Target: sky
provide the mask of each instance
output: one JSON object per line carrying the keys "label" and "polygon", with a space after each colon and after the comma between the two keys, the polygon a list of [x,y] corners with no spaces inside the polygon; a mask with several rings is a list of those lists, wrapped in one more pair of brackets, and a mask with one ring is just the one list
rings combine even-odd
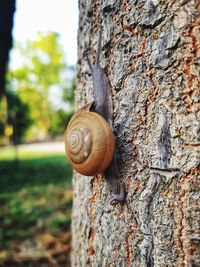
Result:
{"label": "sky", "polygon": [[[34,40],[38,32],[46,33],[50,31],[56,31],[60,36],[60,42],[63,47],[65,54],[67,64],[71,65],[75,65],[77,60],[77,41],[78,19],[78,0],[16,0],[17,4],[17,8],[15,13],[14,20],[13,36],[15,40],[21,43],[25,42],[28,40]],[[20,60],[16,55],[14,48],[11,53],[11,67],[15,68],[20,65]]]}

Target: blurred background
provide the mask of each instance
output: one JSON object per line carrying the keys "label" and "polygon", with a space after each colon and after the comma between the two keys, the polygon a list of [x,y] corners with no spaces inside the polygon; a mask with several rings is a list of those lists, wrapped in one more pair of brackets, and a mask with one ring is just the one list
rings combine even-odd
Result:
{"label": "blurred background", "polygon": [[67,0],[52,1],[46,0],[1,0],[0,5],[0,134],[0,266],[70,266],[69,260],[71,235],[70,230],[72,197],[71,182],[72,170],[66,158],[64,150],[64,133],[67,124],[73,113],[77,52],[78,6],[78,0],[71,1]]}

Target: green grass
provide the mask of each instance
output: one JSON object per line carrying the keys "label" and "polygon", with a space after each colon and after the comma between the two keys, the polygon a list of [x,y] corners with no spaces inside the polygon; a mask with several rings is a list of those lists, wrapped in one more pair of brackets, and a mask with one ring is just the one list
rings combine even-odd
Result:
{"label": "green grass", "polygon": [[39,154],[41,155],[32,159],[21,159],[17,165],[13,160],[8,160],[0,161],[0,193],[14,191],[18,190],[24,187],[29,188],[35,186],[40,186],[48,184],[48,183],[59,184],[61,183],[70,184],[71,180],[71,168],[64,155],[63,156],[57,155],[52,156],[44,155]]}
{"label": "green grass", "polygon": [[[71,219],[71,207],[72,203],[71,184],[72,169],[63,153],[52,151],[45,152],[35,151],[28,151],[27,148],[19,149],[19,161],[17,165],[13,160],[13,150],[9,148],[0,149],[0,251],[8,251],[7,255],[12,254],[12,247],[28,239],[32,240],[36,240],[38,235],[47,234],[58,237],[61,233],[65,233],[69,227]],[[0,264],[2,260],[0,256]]]}

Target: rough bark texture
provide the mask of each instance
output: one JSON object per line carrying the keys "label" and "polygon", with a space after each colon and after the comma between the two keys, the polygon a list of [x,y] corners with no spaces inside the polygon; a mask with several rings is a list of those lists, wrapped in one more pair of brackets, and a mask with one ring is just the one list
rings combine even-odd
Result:
{"label": "rough bark texture", "polygon": [[77,109],[93,99],[92,80],[84,53],[88,47],[95,48],[97,44],[99,24],[101,19],[103,26],[103,44],[101,56],[101,63],[106,69],[112,88],[114,108],[114,128],[117,135],[117,150],[119,169],[126,186],[127,196],[125,205],[110,206],[110,193],[102,176],[87,177],[74,173],[73,182],[73,191],[74,195],[72,224],[73,240],[72,265],[80,267],[90,266],[97,267],[120,266],[124,267],[137,266],[200,266],[200,237],[199,186],[200,160],[199,156],[200,146],[200,96],[199,92],[200,78],[200,13],[200,0],[148,0],[144,1],[130,0],[79,0],[80,8],[78,66],[76,105]]}

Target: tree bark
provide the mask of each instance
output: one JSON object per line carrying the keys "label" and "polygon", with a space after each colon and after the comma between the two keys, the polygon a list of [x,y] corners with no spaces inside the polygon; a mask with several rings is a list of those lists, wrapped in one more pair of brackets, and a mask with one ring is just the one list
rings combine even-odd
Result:
{"label": "tree bark", "polygon": [[87,61],[84,54],[88,47],[96,49],[101,19],[103,27],[102,49],[100,63],[106,70],[111,84],[114,108],[114,128],[117,139],[117,157],[119,169],[127,190],[126,203],[114,206],[110,205],[110,193],[102,176],[86,177],[74,172],[73,181],[73,202],[72,231],[73,235],[72,266],[114,267],[147,266],[200,266],[200,252],[199,248],[200,238],[199,196],[200,150],[200,95],[199,91],[200,79],[200,18],[199,14],[200,4],[199,0],[149,0],[145,1],[129,0],[97,0],[93,1],[79,0],[80,16],[78,42],[78,58],[76,104],[76,109],[93,100],[93,92],[92,79]]}

